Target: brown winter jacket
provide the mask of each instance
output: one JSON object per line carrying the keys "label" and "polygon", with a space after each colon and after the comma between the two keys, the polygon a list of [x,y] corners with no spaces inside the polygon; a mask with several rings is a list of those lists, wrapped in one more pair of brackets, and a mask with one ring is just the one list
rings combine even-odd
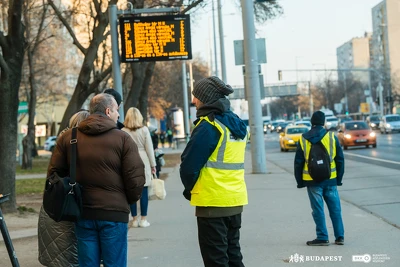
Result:
{"label": "brown winter jacket", "polygon": [[[137,146],[128,134],[116,128],[116,124],[109,118],[103,114],[93,114],[79,124],[77,135],[77,153],[76,180],[82,187],[82,199],[83,207],[82,218],[92,220],[100,220],[120,222],[128,222],[130,210],[129,205],[134,203],[140,199],[145,181],[144,172],[144,165],[140,157]],[[71,129],[63,134],[57,141],[56,147],[51,158],[48,170],[48,177],[55,172],[61,177],[69,174]]]}

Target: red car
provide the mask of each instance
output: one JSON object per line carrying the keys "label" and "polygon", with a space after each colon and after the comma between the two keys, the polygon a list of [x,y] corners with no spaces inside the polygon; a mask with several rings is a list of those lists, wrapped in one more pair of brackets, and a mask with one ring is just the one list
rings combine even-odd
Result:
{"label": "red car", "polygon": [[371,130],[367,123],[363,121],[352,121],[350,122],[344,122],[339,129],[338,138],[341,145],[345,150],[350,146],[366,146],[367,148],[371,145],[372,147],[376,148],[377,145],[375,132]]}

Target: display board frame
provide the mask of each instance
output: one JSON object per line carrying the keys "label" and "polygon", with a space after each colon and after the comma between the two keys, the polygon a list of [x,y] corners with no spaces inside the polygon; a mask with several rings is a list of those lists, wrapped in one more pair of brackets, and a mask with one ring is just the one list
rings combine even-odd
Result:
{"label": "display board frame", "polygon": [[192,54],[190,28],[190,15],[164,15],[162,16],[124,16],[119,18],[121,51],[121,62],[130,63],[134,62],[153,61],[186,60],[192,59]]}

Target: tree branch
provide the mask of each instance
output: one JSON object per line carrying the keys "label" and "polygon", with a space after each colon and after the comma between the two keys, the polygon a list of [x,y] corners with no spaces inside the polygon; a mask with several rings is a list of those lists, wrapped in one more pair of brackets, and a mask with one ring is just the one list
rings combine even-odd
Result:
{"label": "tree branch", "polygon": [[87,50],[87,49],[83,47],[76,37],[75,32],[74,34],[73,30],[66,20],[62,15],[60,11],[55,5],[53,1],[54,0],[48,0],[49,5],[52,7],[56,14],[59,19],[66,28],[70,34],[73,40],[73,42],[83,54],[86,54]]}
{"label": "tree branch", "polygon": [[194,8],[198,5],[204,1],[205,0],[198,0],[188,5],[185,9],[180,12],[182,14],[184,14],[193,8]]}
{"label": "tree branch", "polygon": [[112,70],[112,66],[111,64],[108,68],[101,73],[97,75],[95,75],[93,82],[89,84],[90,91],[94,91],[94,89],[98,87],[101,82],[109,75],[111,74]]}

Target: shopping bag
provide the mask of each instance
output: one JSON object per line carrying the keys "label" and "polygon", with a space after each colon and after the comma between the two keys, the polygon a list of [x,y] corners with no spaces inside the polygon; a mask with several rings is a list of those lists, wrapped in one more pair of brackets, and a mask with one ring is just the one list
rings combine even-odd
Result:
{"label": "shopping bag", "polygon": [[155,174],[153,174],[152,177],[151,184],[148,189],[148,194],[149,200],[161,200],[165,199],[166,195],[165,184],[163,180],[157,178]]}

